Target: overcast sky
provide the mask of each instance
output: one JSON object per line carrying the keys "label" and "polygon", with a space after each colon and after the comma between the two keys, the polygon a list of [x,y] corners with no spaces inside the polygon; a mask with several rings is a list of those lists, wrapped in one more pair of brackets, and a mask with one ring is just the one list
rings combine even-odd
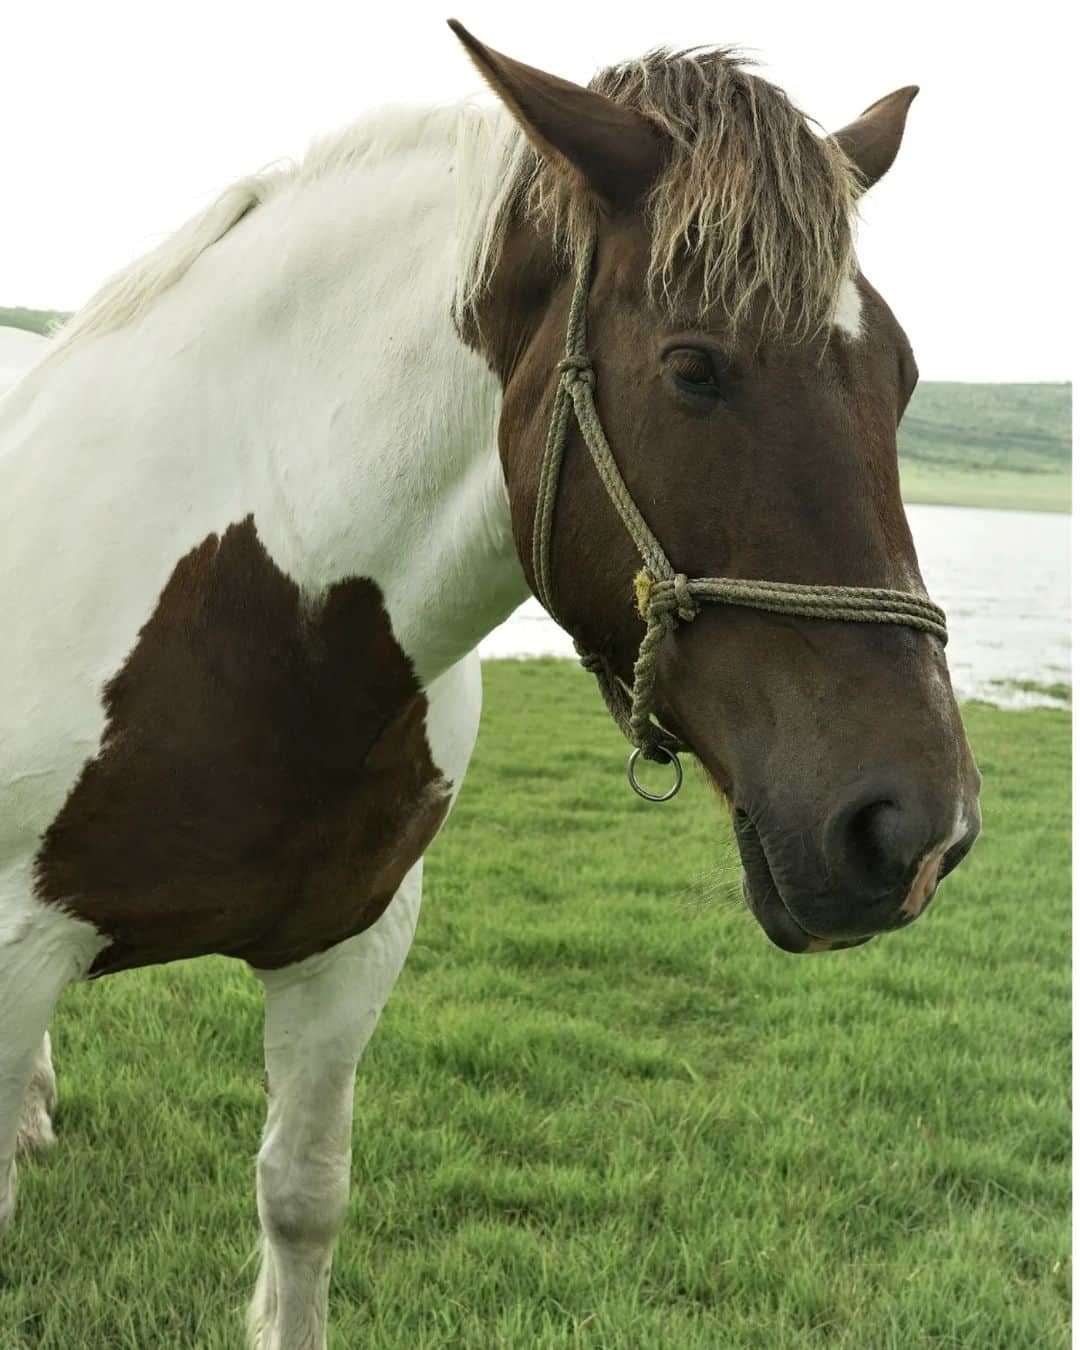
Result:
{"label": "overcast sky", "polygon": [[768,75],[829,130],[842,125],[875,99],[903,84],[921,84],[898,163],[864,202],[859,251],[864,271],[893,307],[912,339],[924,379],[1057,380],[1071,377],[1070,277],[1062,267],[1076,243],[1064,192],[1073,172],[1075,54],[1062,3],[1034,0],[1008,7],[942,0],[871,6],[863,0],[760,0],[740,5],[613,2],[515,5],[484,0],[406,0],[378,6],[359,0],[125,2],[31,3],[5,6],[0,64],[0,162],[4,168],[0,224],[0,304],[76,308],[109,273],[158,241],[230,181],[284,155],[299,155],[309,139],[385,102],[434,103],[470,95],[480,84],[443,19],[454,12],[479,38],[527,62],[584,82],[597,67],[661,44],[738,43],[758,54]]}

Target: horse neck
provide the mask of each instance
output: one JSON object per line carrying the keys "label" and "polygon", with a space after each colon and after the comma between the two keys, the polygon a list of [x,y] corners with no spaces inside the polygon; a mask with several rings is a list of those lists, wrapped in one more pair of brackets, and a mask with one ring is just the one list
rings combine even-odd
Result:
{"label": "horse neck", "polygon": [[[185,489],[220,503],[209,523],[214,531],[249,514],[276,564],[314,598],[337,579],[361,575],[377,582],[398,640],[425,684],[462,657],[528,595],[512,536],[506,488],[495,439],[501,390],[487,363],[463,342],[451,317],[460,264],[461,195],[472,190],[455,168],[454,138],[436,135],[395,152],[280,186],[195,261],[186,275],[155,299],[139,319],[98,340],[77,338],[42,371],[42,378],[75,383],[57,397],[80,403],[85,422],[87,389],[104,405],[132,408],[130,458],[145,458],[149,438],[169,480],[183,462]],[[111,462],[121,472],[126,448],[114,444]]]}
{"label": "horse neck", "polygon": [[[283,373],[298,367],[259,419],[277,429],[268,442],[267,461],[290,520],[289,539],[278,540],[303,584],[354,573],[373,577],[381,587],[394,629],[425,683],[467,653],[528,594],[513,542],[505,480],[496,445],[501,386],[485,362],[462,339],[451,317],[461,251],[457,240],[459,193],[469,188],[451,175],[452,149],[440,142],[323,181],[301,184],[251,217],[262,231],[268,264],[287,271],[283,292],[292,302],[270,339]],[[283,259],[277,216],[288,216],[294,251]]]}

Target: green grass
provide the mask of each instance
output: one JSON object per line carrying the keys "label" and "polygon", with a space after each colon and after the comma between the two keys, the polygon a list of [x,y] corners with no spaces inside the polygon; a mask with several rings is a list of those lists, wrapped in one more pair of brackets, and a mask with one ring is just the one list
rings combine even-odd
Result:
{"label": "green grass", "polygon": [[1069,512],[1071,508],[1071,472],[1026,473],[945,467],[913,463],[902,458],[900,464],[902,497],[907,504],[930,504],[1037,511]]}
{"label": "green grass", "polygon": [[[729,903],[737,868],[721,809],[694,772],[678,801],[653,808],[633,797],[623,779],[624,749],[585,674],[567,663],[489,664],[485,718],[472,770],[450,824],[430,853],[424,911],[412,957],[360,1071],[353,1195],[331,1287],[334,1348],[703,1348],[1067,1347],[1069,1340],[1069,714],[969,707],[966,721],[984,776],[985,836],[915,928],[846,953],[795,959],[772,948],[742,905]],[[261,1126],[260,1003],[254,979],[238,964],[209,960],[113,977],[66,994],[53,1025],[62,1096],[59,1151],[22,1171],[19,1214],[0,1251],[1,1350],[136,1350],[234,1347],[254,1272],[253,1158]]]}
{"label": "green grass", "polygon": [[1005,691],[1012,691],[1036,695],[1054,700],[1063,705],[1071,705],[1072,693],[1071,684],[1064,681],[1054,681],[1049,683],[1028,679],[1002,679],[990,679],[991,684]]}

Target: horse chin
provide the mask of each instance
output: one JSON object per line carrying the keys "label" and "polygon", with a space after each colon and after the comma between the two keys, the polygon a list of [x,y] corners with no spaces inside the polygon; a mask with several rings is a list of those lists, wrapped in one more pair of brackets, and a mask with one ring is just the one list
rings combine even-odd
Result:
{"label": "horse chin", "polygon": [[746,903],[769,939],[780,949],[793,954],[804,954],[846,949],[867,943],[872,935],[841,939],[819,938],[804,928],[789,911],[775,882],[757,830],[745,812],[735,809],[735,832],[743,865],[742,888]]}

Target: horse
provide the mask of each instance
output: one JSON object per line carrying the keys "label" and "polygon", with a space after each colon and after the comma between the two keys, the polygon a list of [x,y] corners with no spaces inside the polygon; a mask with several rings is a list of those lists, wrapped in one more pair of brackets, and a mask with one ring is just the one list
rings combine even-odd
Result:
{"label": "horse", "polygon": [[0,396],[44,353],[46,345],[44,339],[36,333],[14,328],[0,327]]}
{"label": "horse", "polygon": [[451,23],[496,100],[373,114],[289,164],[243,179],[161,245],[104,284],[0,403],[0,476],[5,634],[0,682],[0,1228],[13,1215],[17,1154],[51,1144],[56,1085],[46,1027],[69,982],[215,952],[245,960],[265,987],[266,1124],[256,1164],[262,1260],[247,1324],[251,1345],[270,1350],[325,1346],[330,1268],[348,1197],[355,1070],[404,961],[418,920],[423,858],[462,786],[481,712],[478,643],[532,592],[575,639],[640,752],[677,765],[678,746],[695,754],[734,824],[746,901],[772,942],[791,953],[840,949],[914,922],[979,832],[979,780],[949,681],[941,616],[926,595],[900,498],[895,431],[918,376],[906,334],[857,265],[852,229],[859,199],[893,164],[916,88],[898,89],[828,136],[730,48],[652,52],[576,85],[502,55]]}

